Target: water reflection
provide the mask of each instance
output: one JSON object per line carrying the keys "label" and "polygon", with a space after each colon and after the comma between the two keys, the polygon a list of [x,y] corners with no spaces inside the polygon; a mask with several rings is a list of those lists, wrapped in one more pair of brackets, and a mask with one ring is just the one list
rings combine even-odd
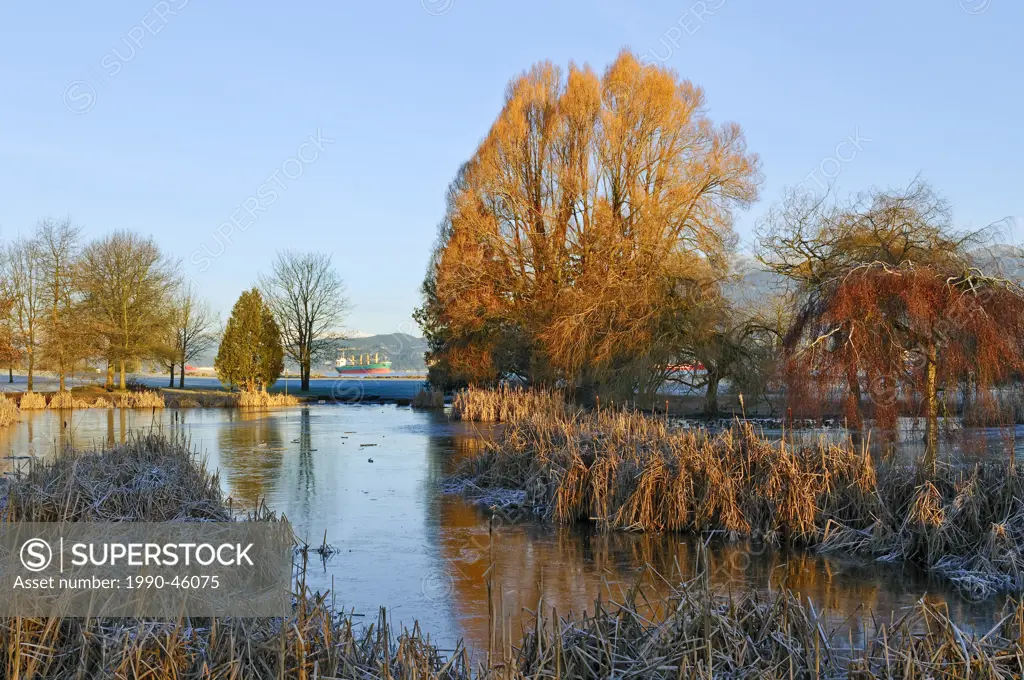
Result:
{"label": "water reflection", "polygon": [[[479,653],[486,653],[490,632],[517,639],[524,609],[535,610],[540,602],[561,614],[591,609],[594,599],[621,600],[623,590],[641,578],[653,595],[665,590],[663,579],[691,578],[695,572],[696,543],[679,537],[595,532],[588,527],[551,527],[530,522],[492,523],[484,513],[456,498],[438,494],[440,480],[459,460],[480,450],[482,434],[493,434],[493,429],[447,421],[443,414],[380,405],[322,406],[264,412],[210,409],[151,411],[89,410],[64,413],[24,413],[21,422],[0,432],[3,455],[47,456],[66,444],[90,449],[125,441],[135,431],[161,430],[184,436],[220,475],[221,485],[234,504],[253,507],[261,501],[290,519],[301,539],[316,545],[325,537],[342,552],[326,563],[312,565],[308,581],[313,588],[333,591],[336,604],[369,614],[386,605],[400,623],[417,619],[436,641],[449,646],[462,636]],[[750,585],[763,591],[787,585],[822,609],[834,610],[834,620],[856,644],[870,615],[885,618],[923,597],[947,599],[955,620],[986,631],[995,621],[1000,602],[970,604],[915,569],[714,541],[710,555],[714,585],[739,592]],[[510,615],[517,624],[507,631],[489,629],[489,608]]]}
{"label": "water reflection", "polygon": [[[24,456],[32,458],[44,458],[65,447],[70,446],[91,450],[123,443],[132,431],[144,431],[152,427],[161,428],[168,414],[145,411],[130,411],[110,409],[29,411],[21,412],[19,423],[0,430],[0,448],[6,456]],[[8,473],[13,469],[8,458],[0,468],[0,473]]]}
{"label": "water reflection", "polygon": [[[762,432],[769,438],[778,439],[784,435],[789,442],[815,444],[821,439],[843,445],[851,445],[858,450],[869,450],[877,461],[892,457],[900,461],[910,462],[921,458],[925,451],[925,425],[923,420],[918,418],[900,418],[895,430],[871,428],[865,432],[837,427],[822,429],[786,430],[766,428]],[[1011,453],[1024,454],[1024,425],[1012,425],[985,427],[961,427],[957,421],[940,419],[939,459],[955,463],[972,463],[991,457],[1008,458]]]}
{"label": "water reflection", "polygon": [[232,410],[225,410],[225,421],[217,430],[217,459],[224,482],[231,498],[247,508],[253,508],[274,493],[286,451],[286,445],[279,418],[272,412]]}
{"label": "water reflection", "polygon": [[[440,547],[453,604],[469,640],[485,646],[489,638],[489,613],[492,608],[521,624],[523,610],[554,609],[561,614],[591,609],[595,599],[623,601],[625,591],[639,582],[651,600],[641,614],[656,618],[662,616],[659,597],[670,592],[669,584],[692,579],[700,573],[697,539],[666,535],[597,532],[586,526],[549,528],[528,523],[491,530],[476,510],[452,499],[442,501],[442,535]],[[789,551],[748,543],[729,543],[712,540],[709,545],[712,586],[724,592],[743,593],[751,587],[765,592],[786,587],[814,603],[816,610],[830,609],[829,623],[857,646],[864,642],[863,630],[872,630],[871,617],[886,618],[924,597],[948,601],[953,619],[987,630],[997,621],[1001,600],[974,604],[948,592],[946,587],[915,568],[830,558],[801,551]],[[494,635],[517,638],[521,630],[499,630]]]}

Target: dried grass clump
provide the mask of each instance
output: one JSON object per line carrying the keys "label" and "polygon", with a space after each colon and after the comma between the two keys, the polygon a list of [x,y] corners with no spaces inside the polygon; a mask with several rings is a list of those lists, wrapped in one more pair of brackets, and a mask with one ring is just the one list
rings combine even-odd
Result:
{"label": "dried grass clump", "polygon": [[[868,678],[1019,678],[1024,670],[1024,654],[1020,634],[1024,608],[1012,603],[1005,617],[983,637],[960,630],[943,608],[922,600],[896,620],[875,619],[862,644],[851,649],[843,636],[826,630],[826,616],[788,591],[767,594],[716,595],[696,581],[679,585],[665,598],[648,598],[636,587],[627,592],[621,605],[595,601],[593,613],[561,617],[541,601],[518,647],[503,635],[487,659],[473,663],[461,642],[452,650],[440,651],[416,622],[411,629],[396,628],[383,609],[369,622],[332,611],[325,595],[306,594],[287,619],[215,619],[206,623],[120,619],[64,619],[57,622],[22,618],[0,620],[0,644],[10,651],[0,659],[3,677],[173,678],[188,680],[206,678],[359,678],[363,680],[494,680],[626,678],[665,680],[718,677],[775,680],[814,678],[861,680]],[[492,621],[493,629],[511,630],[512,620]],[[667,613],[657,618],[643,613],[651,608]]]}
{"label": "dried grass clump", "polygon": [[525,389],[507,385],[503,385],[495,389],[481,389],[472,387],[459,391],[453,399],[450,417],[455,420],[483,422],[508,422],[538,414],[558,415],[566,412],[568,407],[562,394],[558,392]]}
{"label": "dried grass clump", "polygon": [[14,401],[0,394],[0,427],[6,427],[18,421],[19,414],[19,410]]}
{"label": "dried grass clump", "polygon": [[157,522],[188,519],[193,520],[230,521],[230,515],[224,507],[218,477],[201,466],[182,441],[169,439],[154,434],[138,437],[125,444],[101,453],[77,452],[67,448],[53,457],[34,464],[25,477],[12,481],[9,487],[5,521],[60,522],[99,521],[142,521]]}
{"label": "dried grass clump", "polygon": [[77,398],[70,391],[64,390],[53,393],[50,399],[47,408],[56,410],[59,409],[85,409],[93,407],[93,403],[86,400]]}
{"label": "dried grass clump", "polygon": [[416,394],[412,401],[412,407],[418,409],[444,409],[445,396],[443,390],[427,389],[421,389]]}
{"label": "dried grass clump", "polygon": [[161,393],[157,391],[130,391],[128,392],[113,394],[113,405],[117,408],[135,409],[152,408],[159,408],[161,409],[165,407],[165,400]]}
{"label": "dried grass clump", "polygon": [[1024,467],[994,461],[969,469],[941,467],[933,480],[922,482],[914,468],[893,463],[875,464],[867,451],[825,440],[800,444],[768,441],[748,423],[736,422],[731,429],[718,433],[670,428],[663,420],[628,412],[574,412],[563,409],[535,412],[509,421],[499,436],[462,464],[457,474],[466,488],[522,490],[535,511],[557,522],[593,521],[606,528],[646,531],[722,532],[732,537],[747,537],[775,543],[786,541],[830,551],[919,564],[951,580],[970,597],[983,598],[1001,591],[1024,592]]}
{"label": "dried grass clump", "polygon": [[47,405],[45,396],[39,393],[33,392],[25,392],[21,397],[19,403],[20,410],[38,410],[45,409]]}
{"label": "dried grass clump", "polygon": [[368,625],[351,614],[334,614],[324,596],[307,595],[293,616],[283,619],[206,619],[198,625],[196,620],[161,621],[130,619],[61,619],[55,626],[50,620],[18,618],[0,622],[0,643],[11,651],[0,658],[0,674],[8,678],[87,678],[91,680],[133,680],[137,678],[199,680],[214,678],[305,680],[332,678],[446,680],[500,677],[495,675],[474,675],[465,651],[449,659],[423,636],[418,628],[396,630],[384,612]]}
{"label": "dried grass clump", "polygon": [[251,391],[243,390],[237,393],[236,399],[237,406],[243,408],[265,408],[295,406],[300,404],[299,399],[293,395],[286,395],[282,393],[272,393],[261,390]]}
{"label": "dried grass clump", "polygon": [[[596,602],[593,615],[560,619],[541,606],[520,648],[505,651],[499,666],[512,673],[485,677],[535,678],[539,677],[584,678],[762,678],[772,680],[799,678],[944,678],[951,679],[1020,677],[1024,667],[1020,634],[1024,607],[1012,602],[1006,617],[982,638],[962,631],[949,617],[944,607],[921,601],[895,621],[874,620],[874,630],[867,630],[864,645],[851,649],[842,635],[826,631],[823,613],[786,590],[766,595],[715,596],[700,580],[680,585],[664,600],[648,600],[634,587],[619,606]],[[660,620],[639,613],[651,605],[669,613]]]}
{"label": "dried grass clump", "polygon": [[185,393],[165,392],[164,396],[167,407],[172,408],[225,408],[234,407],[238,404],[236,395],[229,392],[215,391],[195,391]]}
{"label": "dried grass clump", "polygon": [[[480,486],[534,490],[533,500],[551,517],[566,523],[593,518],[611,528],[642,530],[689,530],[699,532],[715,530],[776,541],[788,537],[815,543],[823,532],[822,516],[829,518],[847,511],[852,504],[870,506],[874,472],[861,453],[821,440],[817,445],[793,448],[768,442],[750,424],[737,424],[733,429],[712,435],[703,430],[684,431],[668,427],[663,420],[650,418],[638,413],[609,411],[523,417],[508,424],[496,442],[489,443],[458,472]],[[835,490],[842,490],[843,499],[830,497]]]}
{"label": "dried grass clump", "polygon": [[[46,408],[55,409],[102,409],[113,408],[132,409],[165,408],[165,403],[162,394],[158,391],[135,391],[100,395],[91,400],[86,397],[76,397],[72,392],[64,390],[53,393]],[[22,399],[31,399],[32,408],[44,408],[38,403],[45,403],[44,395],[36,395],[32,393],[26,393]]]}

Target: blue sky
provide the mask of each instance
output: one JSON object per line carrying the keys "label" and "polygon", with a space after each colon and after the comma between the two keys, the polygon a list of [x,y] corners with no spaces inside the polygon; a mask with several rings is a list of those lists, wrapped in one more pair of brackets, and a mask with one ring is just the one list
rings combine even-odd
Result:
{"label": "blue sky", "polygon": [[741,123],[751,149],[761,154],[765,177],[761,200],[737,224],[746,241],[757,219],[788,185],[809,188],[830,175],[841,193],[875,186],[905,185],[919,172],[950,200],[961,226],[982,226],[1013,215],[1023,227],[1024,88],[1023,3],[1010,0],[944,0],[768,3],[751,0],[709,0],[696,2],[413,0],[280,3],[182,0],[67,3],[14,0],[0,4],[0,228],[3,238],[30,230],[39,217],[71,215],[90,237],[120,227],[151,234],[174,256],[223,315],[281,247],[332,252],[355,304],[347,326],[362,332],[416,331],[409,321],[451,177],[473,151],[499,111],[507,81],[538,60],[587,62],[600,72],[625,45],[704,87],[713,119]]}

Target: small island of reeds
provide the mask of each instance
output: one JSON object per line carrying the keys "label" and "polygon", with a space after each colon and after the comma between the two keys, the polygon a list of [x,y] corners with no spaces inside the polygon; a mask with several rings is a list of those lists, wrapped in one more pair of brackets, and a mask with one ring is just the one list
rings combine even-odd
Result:
{"label": "small island of reeds", "polygon": [[787,542],[820,550],[893,562],[908,561],[945,577],[973,599],[1024,590],[1024,469],[1012,459],[988,460],[971,465],[940,464],[932,475],[908,460],[875,460],[866,446],[855,447],[848,441],[767,438],[752,424],[739,419],[722,431],[676,427],[669,420],[632,410],[587,410],[571,406],[557,394],[504,388],[500,390],[467,390],[457,395],[450,414],[456,419],[502,421],[500,433],[460,466],[453,486],[477,493],[509,488],[525,492],[525,503],[540,516],[559,523],[590,522],[614,530],[714,533],[777,544]]}

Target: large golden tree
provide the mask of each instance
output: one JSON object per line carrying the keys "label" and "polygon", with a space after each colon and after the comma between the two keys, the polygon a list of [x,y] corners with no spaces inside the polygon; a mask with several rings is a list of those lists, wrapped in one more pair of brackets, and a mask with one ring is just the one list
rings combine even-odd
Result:
{"label": "large golden tree", "polygon": [[666,68],[643,64],[625,50],[600,77],[589,68],[570,65],[567,73],[547,62],[538,64],[509,84],[505,105],[480,147],[452,185],[440,240],[424,285],[425,303],[419,316],[431,341],[431,359],[460,381],[478,382],[513,372],[535,383],[563,383],[586,395],[597,386],[617,384],[632,393],[650,376],[661,375],[686,331],[689,315],[700,306],[723,273],[726,253],[733,239],[732,210],[756,199],[760,161],[749,151],[737,124],[713,125],[707,116],[703,91]]}

